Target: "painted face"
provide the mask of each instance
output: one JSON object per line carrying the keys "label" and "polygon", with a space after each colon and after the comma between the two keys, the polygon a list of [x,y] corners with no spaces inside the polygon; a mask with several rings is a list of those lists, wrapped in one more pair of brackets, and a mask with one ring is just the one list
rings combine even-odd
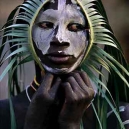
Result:
{"label": "painted face", "polygon": [[[46,10],[41,10],[36,19],[33,28],[32,35],[36,52],[43,66],[46,70],[50,72],[59,74],[60,73],[67,73],[72,71],[78,67],[78,66],[81,62],[84,56],[88,43],[86,27],[88,26],[86,22],[85,18],[80,10],[80,8],[74,3],[70,2],[70,4],[67,3],[66,0],[57,0],[59,1],[55,3],[51,2],[49,6],[48,6]],[[56,4],[56,9],[55,7]]]}

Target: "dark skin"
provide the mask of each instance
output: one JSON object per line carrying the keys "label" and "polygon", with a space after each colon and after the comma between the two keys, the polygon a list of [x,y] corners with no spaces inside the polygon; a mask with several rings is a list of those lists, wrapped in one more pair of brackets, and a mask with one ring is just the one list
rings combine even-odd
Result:
{"label": "dark skin", "polygon": [[[31,102],[26,116],[24,129],[49,129],[53,128],[66,129],[80,129],[80,125],[82,118],[83,120],[85,129],[91,129],[95,128],[95,122],[94,118],[93,109],[89,106],[91,102],[94,97],[94,91],[88,78],[88,77],[85,72],[79,71],[75,71],[66,75],[56,75],[46,72],[46,73],[43,79],[40,78],[42,78],[39,74],[40,69],[37,72],[37,78],[38,82],[42,82],[39,88],[35,94],[34,95]],[[60,45],[59,41],[57,39],[55,40],[54,41],[55,37],[54,37],[52,42],[50,46],[50,50],[52,49],[58,51],[62,50],[68,45]],[[49,8],[50,9],[57,9],[57,1],[53,4],[48,4],[45,9]],[[35,47],[36,51],[39,57],[42,57],[42,54],[39,49]],[[111,127],[114,123],[113,124],[111,120],[108,128],[111,129],[115,129]],[[71,2],[67,0],[67,4],[71,4]],[[54,66],[53,62],[51,62],[52,66]],[[53,41],[55,45],[52,45]],[[59,68],[61,64],[59,62]]]}
{"label": "dark skin", "polygon": [[[96,119],[95,115],[91,106],[89,106],[89,105],[94,97],[94,91],[85,72],[76,71],[71,73],[66,76],[64,75],[65,76],[59,75],[61,76],[54,75],[50,73],[46,73],[40,86],[36,93],[33,95],[32,100],[28,109],[25,121],[25,124],[24,129],[49,129],[53,128],[62,129],[80,129],[80,124],[82,119],[83,121],[84,129],[95,129],[95,119]],[[106,120],[108,120],[107,127],[107,129],[117,129],[117,125],[116,118],[114,114],[113,114]],[[120,106],[125,106],[125,111],[120,113],[123,122],[129,119],[129,105],[125,103],[121,103]],[[129,125],[125,125],[126,129],[129,129]]]}
{"label": "dark skin", "polygon": [[[32,100],[30,104],[27,97],[25,91],[24,91],[20,94],[17,96],[12,98],[13,105],[15,113],[17,129],[34,129],[32,128],[39,129],[45,129],[45,128],[49,129],[54,128],[60,129],[64,128],[67,129],[76,128],[74,129],[79,128],[80,120],[83,120],[84,129],[96,129],[95,122],[96,122],[96,118],[93,110],[91,106],[87,108],[88,104],[88,101],[84,101],[80,99],[79,95],[77,101],[71,101],[68,99],[68,103],[64,103],[65,98],[68,98],[68,97],[65,96],[65,89],[63,85],[58,85],[60,84],[64,84],[65,79],[64,78],[63,80],[61,75],[60,78],[55,75],[50,74],[52,73],[47,73],[44,78],[44,82],[48,82],[48,84],[51,84],[51,82],[49,82],[54,80],[55,84],[54,82],[51,88],[50,89],[50,85],[49,86],[44,83],[40,84],[42,85],[35,93],[31,86],[28,90],[29,95]],[[11,129],[10,124],[10,120],[9,105],[8,100],[4,100],[0,101],[0,129]],[[113,112],[107,120],[107,129],[119,129],[115,126],[117,126],[116,120],[117,120],[114,114]],[[122,121],[124,121],[129,120],[129,104],[125,103],[121,103],[120,106],[125,106],[125,111],[120,113],[120,114]],[[41,89],[47,91],[49,90],[50,91],[45,93],[40,91]],[[125,124],[125,129],[129,129],[129,124],[127,124],[126,126]],[[64,76],[67,78],[71,78],[70,76],[74,76],[74,72],[72,75],[68,76]],[[40,78],[39,72],[41,71],[37,71],[38,75],[37,77]],[[89,101],[91,101],[91,99],[89,96]],[[56,93],[57,94],[52,94],[52,93]],[[45,88],[42,87],[45,86]],[[87,98],[86,95],[85,98]]]}
{"label": "dark skin", "polygon": [[[45,74],[46,73],[42,80],[40,76],[39,78],[39,73],[37,73],[37,80],[42,83],[41,84],[37,91],[34,95],[29,107],[26,118],[25,125],[24,129],[39,129],[44,128],[42,129],[49,128],[53,128],[51,127],[63,129],[65,128],[70,129],[74,128],[75,129],[79,129],[83,114],[89,106],[91,102],[94,97],[94,91],[91,85],[87,75],[85,72],[79,71],[75,71],[66,75],[56,75],[49,73],[46,70]],[[70,45],[67,45],[67,43],[60,44],[58,40],[55,36],[50,43],[50,47],[49,50],[56,52],[60,51],[64,51]],[[45,6],[44,10],[48,9],[57,9],[58,1],[54,2],[56,3],[49,3],[49,4]],[[70,60],[64,63],[56,63],[56,67],[59,68],[63,66],[61,65],[65,65],[64,69],[68,67],[71,61],[71,58]],[[37,53],[42,62],[46,63],[46,59],[42,60],[43,56],[42,52],[35,46],[34,46]],[[47,65],[50,64],[55,67],[55,62],[49,62],[51,63],[47,63]],[[67,0],[66,4],[72,4],[70,3],[72,2]],[[46,29],[49,29],[49,25],[48,28]],[[55,34],[56,35],[57,31]]]}
{"label": "dark skin", "polygon": [[[84,128],[85,129],[95,129],[95,117],[93,110],[91,106],[89,108],[89,106],[91,102],[94,97],[94,91],[86,73],[81,71],[75,71],[66,75],[55,75],[46,71],[46,73],[43,78],[42,78],[40,69],[36,65],[36,73],[37,81],[40,82],[40,86],[36,92],[32,91],[28,91],[30,96],[33,96],[30,104],[30,106],[25,93],[16,97],[12,99],[16,116],[17,126],[18,129],[23,129],[22,125],[24,125],[24,129],[52,129],[50,128],[59,129],[79,129],[80,127],[81,120],[83,120]],[[108,129],[115,129],[117,124],[114,121],[117,119],[112,116],[110,117],[109,118]],[[127,105],[126,105],[125,112],[121,113],[121,117],[123,121],[128,120],[129,118],[129,106]],[[4,114],[5,119],[6,119],[4,124],[0,124],[0,128],[6,127],[5,126],[10,118],[10,116],[5,116],[4,112],[5,113],[8,114],[10,113],[6,110],[2,111],[3,113],[0,117],[3,118],[3,114]],[[57,44],[53,47],[54,51],[56,47],[57,51],[59,51],[62,46],[58,47],[58,42],[57,40],[53,42]],[[56,3],[48,7],[51,8],[57,9],[56,5],[58,4]],[[1,102],[0,104],[6,105],[5,102]],[[129,129],[129,125],[126,125],[126,129]],[[67,0],[67,4],[72,2],[68,1]],[[38,49],[35,51],[39,51]],[[5,129],[9,129],[11,128],[7,128]],[[2,108],[5,109],[5,107]],[[8,107],[10,106],[5,106]]]}
{"label": "dark skin", "polygon": [[[74,128],[75,129],[79,129],[80,127],[80,123],[83,115],[85,111],[88,107],[94,97],[94,91],[87,76],[85,72],[72,72],[66,79],[66,81],[62,82],[61,78],[59,77],[54,78],[54,74],[47,73],[44,78],[39,88],[33,97],[33,98],[28,110],[24,129],[33,129],[33,128],[37,129],[44,128],[42,129],[49,128],[50,123],[53,123],[53,120],[47,118],[49,117],[56,118],[56,119],[54,123],[56,123],[56,125],[51,124],[57,128],[63,129],[65,128],[70,129]],[[59,98],[60,94],[59,96],[58,94],[60,90],[64,90],[64,94],[63,97],[65,98]],[[49,113],[56,112],[51,116],[52,114]],[[53,81],[54,79],[55,79],[54,84]],[[61,89],[58,87],[62,87]],[[36,113],[36,118],[35,116]]]}

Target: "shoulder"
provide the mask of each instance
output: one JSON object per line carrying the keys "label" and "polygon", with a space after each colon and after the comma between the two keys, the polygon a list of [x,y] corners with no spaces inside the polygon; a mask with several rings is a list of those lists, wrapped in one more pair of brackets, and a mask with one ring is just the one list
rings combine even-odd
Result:
{"label": "shoulder", "polygon": [[9,100],[7,99],[3,100],[0,100],[0,116],[3,115],[5,115],[9,113]]}
{"label": "shoulder", "polygon": [[4,99],[6,100],[0,100],[0,109],[3,107],[8,107],[9,103],[8,99]]}
{"label": "shoulder", "polygon": [[129,103],[121,103],[121,106],[120,107],[124,109],[121,109],[120,114],[122,120],[124,125],[125,125],[126,128],[129,128]]}
{"label": "shoulder", "polygon": [[23,127],[25,119],[26,113],[28,109],[30,103],[26,95],[26,92],[24,91],[17,96],[13,98],[12,99],[13,105],[15,116],[16,121],[17,129],[23,129]]}
{"label": "shoulder", "polygon": [[[27,110],[30,103],[27,98],[25,91],[23,91],[23,92],[16,96],[11,98],[11,99],[13,106],[14,111],[17,125],[17,129],[22,129],[24,124],[24,121]],[[10,120],[11,116],[10,115],[10,107],[9,100],[7,99],[5,100],[0,100],[0,129],[10,129],[10,122],[11,124]]]}
{"label": "shoulder", "polygon": [[5,100],[0,100],[0,129],[9,129],[10,127],[10,113],[9,100],[7,99]]}
{"label": "shoulder", "polygon": [[[28,107],[30,103],[26,95],[25,91],[22,92],[18,95],[14,97],[11,98],[12,103],[14,108],[14,110],[21,107],[23,110],[23,108],[27,108]],[[4,99],[6,100],[0,100],[0,110],[1,112],[0,113],[2,113],[2,111],[6,111],[6,113],[9,109],[10,111],[10,108],[9,99]]]}
{"label": "shoulder", "polygon": [[[126,129],[129,129],[129,103],[121,102],[120,103],[119,110],[121,119]],[[110,128],[111,129],[116,129],[117,121],[116,117],[112,110],[109,110],[108,114],[107,115],[108,121],[108,125]]]}

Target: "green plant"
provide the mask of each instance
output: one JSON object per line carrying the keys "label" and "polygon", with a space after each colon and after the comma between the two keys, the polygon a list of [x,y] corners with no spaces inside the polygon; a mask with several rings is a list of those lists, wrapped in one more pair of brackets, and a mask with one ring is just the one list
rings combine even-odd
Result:
{"label": "green plant", "polygon": [[[124,126],[120,118],[119,113],[118,105],[120,100],[128,102],[129,97],[128,86],[129,88],[128,78],[129,74],[127,64],[124,58],[122,50],[109,25],[105,10],[104,9],[101,0],[76,0],[77,3],[81,8],[88,21],[90,30],[90,42],[84,59],[81,64],[80,69],[85,71],[89,76],[94,83],[97,88],[98,94],[96,98],[95,105],[92,103],[93,108],[98,122],[97,127],[101,129],[106,129],[107,109],[108,104],[112,109],[116,116],[120,124],[120,128],[124,129]],[[17,72],[18,66],[24,64],[29,61],[34,60],[38,63],[41,69],[43,68],[38,58],[34,48],[32,38],[32,33],[31,35],[33,25],[37,16],[39,12],[43,7],[49,0],[44,0],[43,2],[39,0],[28,0],[19,6],[14,9],[10,15],[7,22],[1,31],[5,32],[2,37],[4,39],[0,48],[0,66],[7,60],[9,60],[9,64],[0,76],[0,80],[2,80],[6,73],[9,73],[9,92],[14,93],[15,86],[19,94],[18,77]],[[10,53],[7,57],[3,52],[4,48],[8,43],[10,47]],[[12,128],[15,128],[15,124],[13,110],[12,105],[10,109],[12,113]],[[20,13],[19,11],[18,16],[16,13],[20,8]],[[11,104],[11,98],[10,100],[10,106]],[[107,74],[105,77],[105,72]],[[121,94],[118,92],[121,91]]]}

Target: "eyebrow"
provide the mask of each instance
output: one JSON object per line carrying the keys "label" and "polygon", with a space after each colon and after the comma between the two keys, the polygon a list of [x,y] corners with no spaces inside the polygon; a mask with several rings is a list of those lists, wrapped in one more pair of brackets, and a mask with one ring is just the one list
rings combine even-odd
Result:
{"label": "eyebrow", "polygon": [[51,15],[56,13],[53,12],[52,14],[49,14],[42,12],[37,19],[36,22],[39,21],[37,22],[45,20],[50,20],[55,21],[56,19],[55,15]]}
{"label": "eyebrow", "polygon": [[[59,16],[57,12],[55,11],[57,10],[52,10],[52,11],[48,13],[49,12],[41,12],[39,16],[36,21],[36,23],[39,22],[46,21],[50,21],[55,22],[59,17],[57,16]],[[80,20],[80,16],[76,14],[72,15],[68,15],[68,19],[72,21],[73,20],[76,22],[80,22],[81,21],[82,23],[82,17]],[[84,23],[85,25],[85,22]]]}
{"label": "eyebrow", "polygon": [[49,14],[44,14],[43,17],[49,19],[55,19],[55,17]]}

